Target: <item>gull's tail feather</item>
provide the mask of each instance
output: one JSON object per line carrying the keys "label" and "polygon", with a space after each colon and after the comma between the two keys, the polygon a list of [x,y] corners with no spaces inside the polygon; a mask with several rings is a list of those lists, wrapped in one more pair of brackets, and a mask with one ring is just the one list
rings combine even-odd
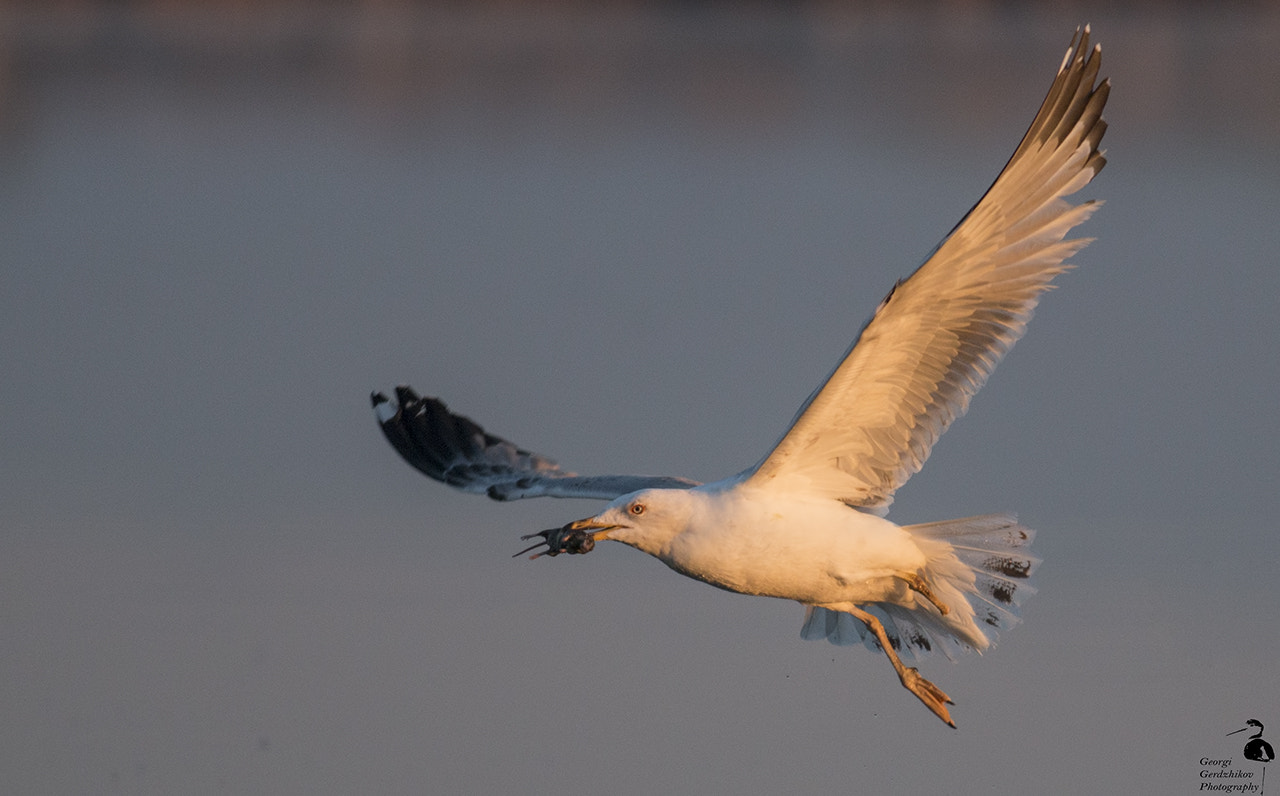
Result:
{"label": "gull's tail feather", "polygon": [[[950,609],[945,616],[918,594],[912,592],[913,606],[884,602],[860,606],[881,620],[892,646],[902,660],[909,663],[938,650],[950,659],[967,650],[984,651],[995,642],[999,631],[1018,624],[1020,603],[1036,591],[1029,580],[1040,560],[1028,552],[1035,532],[1018,524],[1013,514],[979,516],[905,527],[930,560],[922,574],[935,598]],[[861,621],[849,614],[820,607],[809,607],[801,636],[806,639],[827,639],[837,645],[861,644],[878,651],[880,644]]]}

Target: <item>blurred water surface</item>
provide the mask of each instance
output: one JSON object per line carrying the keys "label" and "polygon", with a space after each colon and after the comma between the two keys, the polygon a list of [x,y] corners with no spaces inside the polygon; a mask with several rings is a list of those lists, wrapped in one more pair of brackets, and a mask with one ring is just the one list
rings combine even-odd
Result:
{"label": "blurred water surface", "polygon": [[[962,5],[769,7],[324,4],[69,4],[7,7],[0,16],[0,427],[1,769],[21,792],[821,792],[832,791],[1189,792],[1199,788],[1198,758],[1231,754],[1220,738],[1250,717],[1280,723],[1272,676],[1280,642],[1256,617],[1276,610],[1275,411],[1280,184],[1280,15],[1272,5],[1020,9]],[[990,184],[1035,111],[1075,25],[1092,20],[1112,82],[1108,167],[1086,193],[1109,203],[1083,230],[1097,239],[1044,303],[1029,333],[893,507],[901,523],[1016,508],[1041,534],[1042,588],[1020,626],[990,655],[925,670],[957,699],[958,733],[934,724],[873,654],[799,642],[799,608],[705,590],[620,547],[575,561],[511,561],[518,534],[590,513],[591,503],[494,504],[429,484],[394,458],[368,416],[367,392],[407,381],[520,443],[578,469],[720,477],[756,461],[897,277],[906,275]]]}

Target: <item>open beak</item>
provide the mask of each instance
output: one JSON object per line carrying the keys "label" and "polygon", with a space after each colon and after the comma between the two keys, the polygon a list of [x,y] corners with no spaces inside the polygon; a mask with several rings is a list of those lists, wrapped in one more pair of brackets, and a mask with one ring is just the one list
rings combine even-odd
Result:
{"label": "open beak", "polygon": [[530,561],[544,555],[553,557],[562,553],[575,554],[585,554],[593,549],[596,541],[608,538],[608,532],[619,526],[597,522],[592,518],[572,522],[564,526],[522,536],[521,541],[536,538],[542,539],[512,556],[517,557],[545,545],[547,549],[530,555]]}

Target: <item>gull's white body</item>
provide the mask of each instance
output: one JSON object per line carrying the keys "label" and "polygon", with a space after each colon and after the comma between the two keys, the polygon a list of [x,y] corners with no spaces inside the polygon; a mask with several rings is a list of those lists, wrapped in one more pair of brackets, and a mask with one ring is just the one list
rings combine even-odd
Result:
{"label": "gull's white body", "polygon": [[[680,573],[724,589],[745,594],[790,599],[809,605],[856,604],[906,598],[904,585],[894,574],[922,570],[928,559],[907,531],[887,520],[820,497],[762,489],[749,484],[722,482],[688,490],[648,490],[625,496],[593,519],[619,527],[606,535],[650,554]],[[627,514],[625,507],[638,501],[646,507],[642,525]]]}
{"label": "gull's white body", "polygon": [[[620,497],[583,526],[603,528],[597,536],[627,544],[653,556],[680,574],[735,593],[792,600],[809,607],[804,637],[830,638],[833,643],[875,642],[860,623],[840,622],[857,606],[876,606],[906,658],[938,646],[949,655],[966,647],[982,651],[992,644],[995,630],[1017,623],[1016,604],[1034,589],[988,574],[987,589],[981,588],[973,568],[957,555],[957,537],[979,537],[973,553],[986,562],[1016,561],[1029,573],[1037,560],[1017,549],[1029,543],[1032,533],[1005,517],[986,517],[908,527],[812,493],[781,489],[737,477],[687,490],[646,489]],[[990,600],[992,589],[1004,589],[1009,599]],[[911,585],[922,584],[932,599]]]}
{"label": "gull's white body", "polygon": [[1025,330],[1040,297],[1088,240],[1065,237],[1100,205],[1068,202],[1106,163],[1098,146],[1107,126],[1101,116],[1110,85],[1098,79],[1100,47],[1090,48],[1088,27],[1077,34],[1032,125],[991,188],[919,268],[885,297],[844,357],[802,407],[776,446],[754,466],[733,477],[704,487],[680,477],[578,476],[453,414],[440,402],[397,387],[398,406],[377,392],[372,402],[385,435],[407,461],[434,479],[500,500],[539,496],[610,499],[610,505],[593,517],[541,533],[550,554],[589,552],[598,538],[620,541],[654,556],[679,573],[732,592],[795,600],[808,608],[802,636],[842,643],[861,641],[884,650],[904,684],[949,725],[948,696],[899,659],[931,651],[985,650],[1000,630],[1017,622],[1017,604],[1033,589],[1025,582],[1038,561],[1025,550],[1033,535],[1010,516],[994,515],[903,527],[884,519],[897,489],[922,467],[934,444]]}

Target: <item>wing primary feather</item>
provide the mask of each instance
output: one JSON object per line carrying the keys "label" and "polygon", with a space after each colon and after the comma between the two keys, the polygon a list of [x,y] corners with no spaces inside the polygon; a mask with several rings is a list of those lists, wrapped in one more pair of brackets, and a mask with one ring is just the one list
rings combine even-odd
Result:
{"label": "wing primary feather", "polygon": [[1040,108],[1014,152],[989,189],[908,279],[899,281],[880,304],[836,368],[803,405],[781,440],[760,463],[739,476],[759,484],[784,483],[841,500],[864,511],[885,514],[896,490],[920,469],[938,438],[968,408],[969,401],[1024,332],[1040,298],[1056,275],[1071,267],[1065,261],[1090,241],[1065,237],[1102,205],[1094,200],[1074,204],[1064,199],[1086,186],[1107,161],[1099,146],[1107,127],[1101,116],[1111,88],[1108,80],[1099,81],[1102,48],[1090,45],[1090,28],[1079,28]]}
{"label": "wing primary feather", "polygon": [[406,462],[430,478],[469,493],[482,494],[501,501],[538,496],[611,499],[645,488],[692,488],[699,483],[679,477],[618,475],[581,476],[563,469],[553,460],[522,448],[489,432],[469,418],[452,412],[439,399],[420,396],[408,386],[398,386],[394,402],[381,392],[373,392],[371,399],[379,425],[388,441]]}

